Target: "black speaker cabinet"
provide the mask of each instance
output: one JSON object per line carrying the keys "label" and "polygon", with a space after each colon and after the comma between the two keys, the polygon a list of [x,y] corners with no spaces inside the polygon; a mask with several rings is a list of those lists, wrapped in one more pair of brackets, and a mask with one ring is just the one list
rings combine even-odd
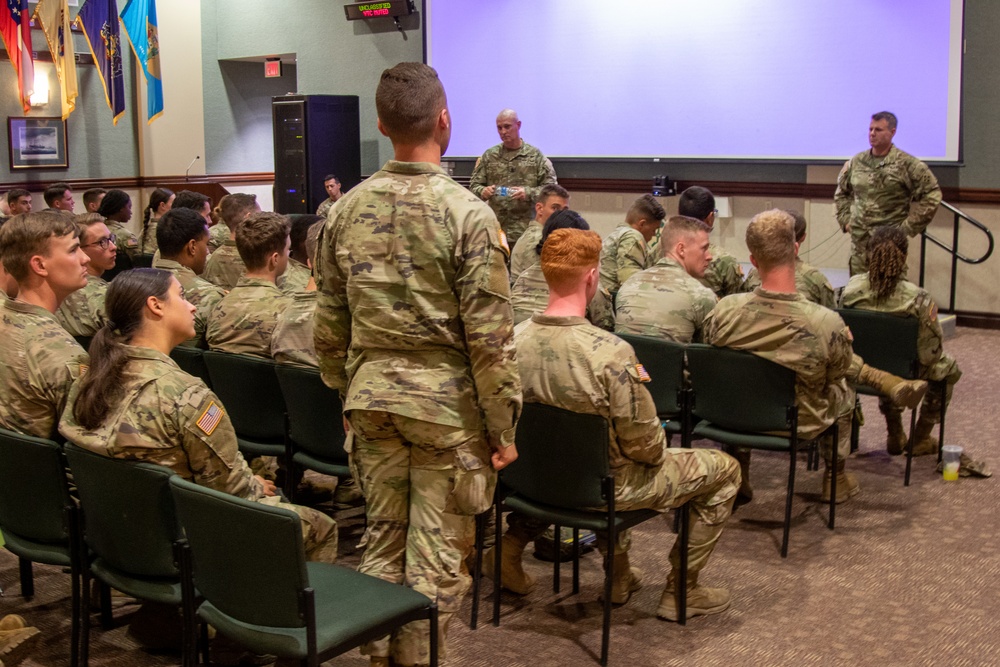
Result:
{"label": "black speaker cabinet", "polygon": [[358,96],[318,95],[288,95],[272,98],[275,177],[273,198],[275,211],[283,214],[302,213],[313,213],[327,197],[323,184],[323,178],[330,173],[339,177],[344,193],[361,181],[359,101]]}

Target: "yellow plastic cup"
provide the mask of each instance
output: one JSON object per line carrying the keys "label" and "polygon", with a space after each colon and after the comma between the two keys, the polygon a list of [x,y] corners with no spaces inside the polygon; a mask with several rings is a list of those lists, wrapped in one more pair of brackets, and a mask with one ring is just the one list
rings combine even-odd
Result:
{"label": "yellow plastic cup", "polygon": [[943,478],[946,481],[957,481],[959,478],[960,462],[963,449],[961,446],[953,445],[946,445],[942,448]]}

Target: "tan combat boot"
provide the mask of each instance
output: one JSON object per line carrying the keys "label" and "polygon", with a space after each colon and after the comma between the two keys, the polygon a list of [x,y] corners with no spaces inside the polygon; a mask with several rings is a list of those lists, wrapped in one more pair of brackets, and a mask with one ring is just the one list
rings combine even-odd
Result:
{"label": "tan combat boot", "polygon": [[902,422],[902,414],[901,410],[888,407],[883,410],[886,419],[887,431],[886,450],[891,455],[896,456],[904,453],[908,440]]}
{"label": "tan combat boot", "polygon": [[[686,608],[687,618],[703,615],[709,615],[723,612],[730,606],[731,598],[729,591],[723,588],[714,588],[698,585],[699,573],[707,563],[710,555],[722,532],[724,524],[710,525],[696,518],[696,513],[692,512],[693,521],[689,532]],[[676,577],[680,568],[679,547],[676,541],[669,557],[672,568],[658,606],[657,614],[659,618],[676,622],[679,618],[679,612],[676,602]]]}
{"label": "tan combat boot", "polygon": [[[860,492],[860,486],[854,475],[845,472],[845,461],[841,459],[837,463],[836,469],[837,479],[837,494],[836,503],[839,504],[846,501]],[[829,502],[831,497],[832,475],[832,468],[829,462],[826,462],[826,468],[824,474],[821,498],[823,502]]]}
{"label": "tan combat boot", "polygon": [[[623,605],[627,603],[632,593],[642,588],[642,571],[638,568],[630,566],[628,553],[615,554],[612,575],[612,589],[611,602],[615,605]],[[603,593],[599,599],[603,599]]]}
{"label": "tan combat boot", "polygon": [[6,664],[13,667],[19,664],[28,656],[40,637],[40,631],[33,627],[27,627],[22,617],[11,614],[0,619],[0,665]]}
{"label": "tan combat boot", "polygon": [[911,409],[917,408],[928,389],[928,383],[923,380],[907,380],[864,364],[859,372],[858,381],[866,385],[877,388],[880,392],[891,400],[894,405]]}
{"label": "tan combat boot", "polygon": [[[535,579],[523,570],[523,553],[530,539],[519,531],[509,530],[502,536],[501,569],[501,587],[505,590],[520,595],[527,595],[535,588]],[[493,580],[494,574],[495,547],[484,552],[482,567],[483,576]]]}
{"label": "tan combat boot", "polygon": [[931,432],[936,428],[937,422],[930,419],[921,414],[914,428],[913,438],[914,442],[913,449],[913,457],[933,454],[937,454],[939,442],[936,437],[931,436]]}

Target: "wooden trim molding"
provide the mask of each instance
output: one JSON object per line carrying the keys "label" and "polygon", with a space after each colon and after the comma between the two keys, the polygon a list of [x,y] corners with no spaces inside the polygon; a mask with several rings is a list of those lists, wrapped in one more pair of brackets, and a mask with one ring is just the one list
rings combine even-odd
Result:
{"label": "wooden trim molding", "polygon": [[185,184],[206,184],[210,183],[264,185],[273,184],[274,178],[273,172],[251,172],[241,173],[194,175],[187,177],[180,175],[173,175],[154,177],[126,177],[79,179],[49,179],[42,181],[0,183],[0,191],[5,192],[13,188],[24,188],[34,192],[42,192],[50,184],[62,181],[66,182],[75,192],[98,187],[109,189],[131,189],[165,187],[175,190],[184,189]]}

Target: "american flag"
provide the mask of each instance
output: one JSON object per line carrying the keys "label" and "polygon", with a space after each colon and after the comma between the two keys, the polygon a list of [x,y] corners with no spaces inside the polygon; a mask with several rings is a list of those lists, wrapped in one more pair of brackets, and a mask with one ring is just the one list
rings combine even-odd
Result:
{"label": "american flag", "polygon": [[0,12],[0,32],[11,62],[17,72],[19,93],[24,111],[27,114],[31,109],[30,97],[33,92],[34,74],[32,56],[32,48],[30,28],[30,14],[28,6],[28,0],[6,0],[6,8]]}
{"label": "american flag", "polygon": [[212,401],[198,420],[196,424],[198,428],[202,430],[207,435],[211,435],[220,422],[224,414],[223,408],[213,401]]}

